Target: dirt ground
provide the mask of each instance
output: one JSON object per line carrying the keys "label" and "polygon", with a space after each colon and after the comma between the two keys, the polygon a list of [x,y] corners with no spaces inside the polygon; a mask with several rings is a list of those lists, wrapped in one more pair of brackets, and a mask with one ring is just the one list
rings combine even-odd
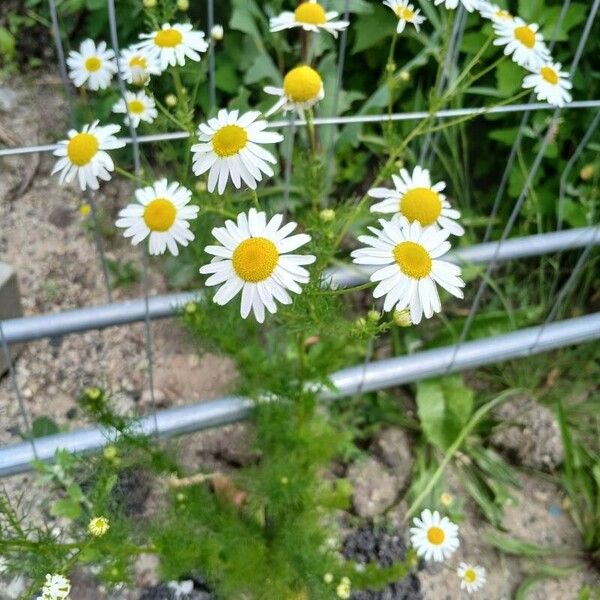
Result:
{"label": "dirt ground", "polygon": [[[0,161],[0,259],[17,270],[25,315],[53,312],[105,302],[105,290],[95,245],[79,209],[81,196],[77,189],[58,186],[58,179],[49,175],[54,160],[48,154],[13,158]],[[143,414],[150,410],[143,326],[139,324],[26,344],[16,361],[18,380],[31,419],[46,414],[67,430],[85,423],[74,402],[85,386],[99,384],[112,390],[122,410]],[[175,320],[166,320],[152,325],[157,399],[160,408],[215,398],[230,390],[234,376],[232,365],[225,359],[210,355],[198,356]],[[63,137],[66,112],[56,75],[37,76],[34,84],[20,79],[0,83],[0,145],[24,145],[52,142]],[[562,497],[553,485],[525,475],[515,503],[506,510],[504,525],[508,532],[529,541],[551,546],[578,548],[580,543],[575,527],[562,507]],[[502,557],[480,539],[486,526],[475,509],[467,504],[465,522],[461,524],[461,545],[456,561],[474,558],[488,569],[488,584],[480,597],[492,600],[510,599],[517,584],[536,566],[516,558]],[[185,463],[193,470],[213,463],[233,465],[246,450],[244,428],[236,427],[185,438]],[[567,578],[542,582],[526,597],[531,600],[575,600],[583,582],[598,583],[594,573],[577,572]],[[0,380],[0,445],[20,442],[23,423],[7,376]],[[424,600],[454,600],[462,598],[453,570],[428,568],[419,575]],[[96,195],[98,205],[110,221],[131,195],[131,187],[122,181],[112,181]],[[74,579],[73,599],[80,600],[108,598],[89,577],[82,575]],[[140,254],[116,235],[106,240],[108,256],[113,259],[138,261]],[[156,565],[150,557],[138,564],[139,586],[157,584]],[[9,493],[21,493],[33,483],[30,474],[6,478],[2,483]],[[151,294],[160,293],[167,289],[157,267],[151,275]],[[128,289],[115,290],[115,300],[142,295],[138,284]],[[111,598],[138,600],[140,591],[114,593]],[[0,597],[11,597],[7,581]],[[448,491],[460,497],[459,487]]]}

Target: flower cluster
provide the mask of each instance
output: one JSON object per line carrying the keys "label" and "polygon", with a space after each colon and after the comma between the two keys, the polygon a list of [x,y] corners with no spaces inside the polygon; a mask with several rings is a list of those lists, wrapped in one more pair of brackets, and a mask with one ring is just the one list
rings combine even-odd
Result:
{"label": "flower cluster", "polygon": [[[494,45],[503,47],[505,55],[510,56],[515,63],[525,68],[528,73],[523,80],[523,89],[533,89],[539,101],[545,101],[552,105],[561,107],[572,101],[571,91],[572,86],[569,73],[562,70],[562,65],[553,60],[537,24],[527,23],[518,16],[514,16],[507,10],[487,0],[460,0],[460,4],[469,12],[477,11],[484,18],[491,21],[495,35]],[[383,4],[393,10],[398,19],[397,33],[402,33],[409,22],[418,30],[425,19],[409,0],[384,0]],[[459,0],[434,0],[435,5],[443,4],[448,9],[458,8]]]}
{"label": "flower cluster", "polygon": [[370,235],[364,235],[357,238],[367,246],[351,252],[355,263],[374,268],[370,280],[377,283],[373,293],[375,299],[384,298],[383,310],[396,313],[408,309],[412,324],[420,324],[422,317],[429,318],[441,311],[441,303],[436,285],[440,286],[454,296],[462,298],[463,281],[460,267],[440,259],[450,250],[449,235],[464,235],[464,229],[457,223],[460,213],[451,207],[444,194],[445,182],[432,184],[428,170],[416,165],[411,176],[405,168],[392,177],[396,189],[374,188],[368,191],[368,195],[380,201],[370,207],[372,212],[393,214],[390,220],[379,219],[380,229],[369,226]]}
{"label": "flower cluster", "polygon": [[59,574],[47,574],[46,579],[41,591],[43,593],[36,600],[66,600],[68,597],[71,590],[71,585],[69,579]]}
{"label": "flower cluster", "polygon": [[[442,517],[438,512],[425,509],[419,517],[413,519],[413,525],[410,529],[410,541],[418,555],[427,561],[442,562],[447,559],[458,549],[460,544],[458,536],[459,530],[458,526],[446,517]],[[461,562],[456,570],[457,575],[460,581],[460,587],[470,593],[480,590],[486,582],[486,571],[484,567]]]}

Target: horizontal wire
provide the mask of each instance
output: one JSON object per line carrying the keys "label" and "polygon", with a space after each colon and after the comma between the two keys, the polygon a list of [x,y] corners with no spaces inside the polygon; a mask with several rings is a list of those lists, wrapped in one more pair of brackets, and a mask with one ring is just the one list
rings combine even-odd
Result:
{"label": "horizontal wire", "polygon": [[[425,111],[398,113],[393,114],[361,115],[341,117],[329,117],[315,118],[313,122],[315,126],[373,123],[391,121],[395,122],[417,120],[432,116],[440,119],[474,115],[504,114],[528,111],[555,110],[555,106],[545,103],[528,103],[502,106],[440,110],[432,113]],[[59,144],[42,145],[0,149],[0,157],[11,156],[41,152],[52,152],[58,148]],[[140,136],[136,137],[139,143],[148,143],[186,139],[190,136],[189,132],[181,131],[177,132]],[[600,108],[600,100],[589,100],[587,101],[576,101],[567,105],[562,109],[585,109]],[[302,119],[291,120],[271,121],[267,127],[271,129],[278,129],[291,126],[302,126],[306,125],[306,121]],[[132,139],[128,137],[118,138],[128,144],[132,143]]]}
{"label": "horizontal wire", "polygon": [[[17,343],[58,336],[143,321],[146,313],[144,298],[139,298],[110,304],[92,306],[55,313],[9,319],[3,321],[4,333],[7,343]],[[590,227],[509,239],[503,242],[498,253],[498,241],[457,249],[444,256],[444,260],[458,264],[484,264],[496,256],[496,261],[508,261],[585,247],[592,241],[600,243],[599,227]],[[151,319],[165,318],[176,315],[187,302],[196,301],[201,297],[201,290],[164,294],[150,297],[149,310]],[[366,282],[376,268],[367,268],[351,264],[329,270],[323,276],[323,286],[334,288],[350,287]]]}

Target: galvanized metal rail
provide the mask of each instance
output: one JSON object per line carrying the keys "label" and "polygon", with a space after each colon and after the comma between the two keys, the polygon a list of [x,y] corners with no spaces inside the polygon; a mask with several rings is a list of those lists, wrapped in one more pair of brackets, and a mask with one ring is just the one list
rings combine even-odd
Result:
{"label": "galvanized metal rail", "polygon": [[[146,308],[144,298],[71,310],[58,313],[11,319],[2,322],[5,340],[9,344],[30,341],[119,325],[123,325],[144,321],[146,313]],[[503,242],[496,259],[504,261],[535,256],[585,247],[592,241],[600,245],[600,227],[589,227],[516,238]],[[164,318],[175,315],[185,304],[198,298],[201,292],[193,291],[159,295],[150,297],[148,309],[151,320]],[[484,264],[493,258],[498,250],[498,242],[489,242],[454,251],[448,255],[447,259],[458,264]],[[349,287],[366,281],[371,271],[368,269],[349,266],[329,271],[324,282],[333,287]]]}
{"label": "galvanized metal rail", "polygon": [[[541,327],[533,327],[506,334],[464,343],[455,357],[453,346],[423,351],[415,354],[359,365],[336,372],[330,377],[336,391],[326,390],[320,394],[321,400],[331,400],[399,385],[452,372],[458,372],[489,364],[539,353],[566,346],[600,339],[600,312],[587,316],[548,324],[539,336]],[[152,435],[157,427],[160,437],[171,437],[237,422],[245,419],[252,413],[253,401],[237,396],[228,396],[219,399],[163,410],[139,420],[133,430],[138,434]],[[76,454],[88,454],[99,450],[116,439],[116,432],[96,427],[35,439],[35,446],[38,460],[51,461],[57,449],[65,449]],[[30,442],[23,442],[0,448],[0,477],[28,471],[35,456]]]}

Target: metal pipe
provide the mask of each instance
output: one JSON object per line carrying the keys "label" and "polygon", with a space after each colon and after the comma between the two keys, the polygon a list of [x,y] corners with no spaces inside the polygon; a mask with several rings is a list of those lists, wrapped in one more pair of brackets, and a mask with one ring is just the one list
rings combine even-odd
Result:
{"label": "metal pipe", "polygon": [[[533,327],[506,334],[464,343],[455,358],[453,345],[344,369],[333,374],[331,378],[336,390],[321,390],[320,397],[324,400],[331,400],[355,394],[383,389],[448,373],[462,371],[489,364],[530,355],[532,346],[536,343],[535,354],[600,338],[600,312],[591,315],[549,324],[537,340],[540,327]],[[253,401],[236,396],[228,396],[221,399],[158,411],[156,418],[161,437],[170,437],[232,423],[243,420],[250,415]],[[98,450],[115,439],[116,432],[95,427],[36,439],[37,458],[50,462],[58,449],[66,449],[73,453],[88,454]],[[0,448],[0,477],[27,471],[34,457],[31,446],[27,441]],[[150,415],[139,420],[133,430],[149,436],[154,430],[154,417]]]}
{"label": "metal pipe", "polygon": [[[43,315],[3,320],[4,335],[8,344],[34,340],[143,321],[145,317],[145,304],[143,298]],[[520,258],[524,258],[584,247],[592,241],[600,245],[600,227],[590,227],[530,236],[506,240],[498,250],[499,242],[490,242],[452,251],[444,259],[459,264],[479,264],[486,263],[495,257],[498,262]],[[157,319],[173,316],[187,303],[198,299],[202,295],[199,291],[158,295],[150,298],[148,307],[150,318]],[[327,271],[324,278],[325,283],[333,288],[348,287],[365,282],[373,270],[351,265]]]}
{"label": "metal pipe", "polygon": [[[314,125],[338,125],[385,122],[390,121],[409,121],[422,119],[432,115],[439,119],[467,116],[474,115],[501,114],[528,111],[553,110],[555,107],[546,103],[529,103],[500,106],[441,110],[433,113],[422,111],[392,114],[362,115],[339,117],[323,117],[314,119]],[[40,145],[15,148],[0,148],[0,157],[43,152],[51,152],[58,148],[57,144]],[[138,143],[147,143],[185,139],[189,137],[189,132],[180,131],[169,133],[138,136]],[[600,108],[600,100],[590,100],[586,101],[575,101],[565,106],[562,110]],[[290,126],[290,121],[286,120],[269,122],[268,128],[278,129]],[[297,127],[305,126],[306,122],[302,119],[297,119],[291,122]],[[132,138],[123,136],[122,140],[127,144],[132,143]]]}

